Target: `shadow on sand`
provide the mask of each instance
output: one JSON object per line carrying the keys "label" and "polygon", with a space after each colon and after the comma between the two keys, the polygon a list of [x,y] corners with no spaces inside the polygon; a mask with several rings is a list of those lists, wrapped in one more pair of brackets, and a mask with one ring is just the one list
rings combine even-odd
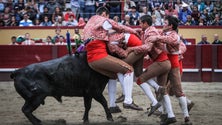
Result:
{"label": "shadow on sand", "polygon": [[[48,120],[42,121],[42,125],[136,125],[134,124],[139,125],[152,125],[150,124],[143,123],[133,122],[129,122],[131,123],[126,122],[122,122],[118,121],[117,123],[117,121],[111,122],[108,121],[106,122],[89,123],[66,123],[66,120],[62,119],[58,119],[60,120]],[[20,122],[16,123],[4,124],[7,125],[33,125],[28,121],[23,121],[25,122]]]}

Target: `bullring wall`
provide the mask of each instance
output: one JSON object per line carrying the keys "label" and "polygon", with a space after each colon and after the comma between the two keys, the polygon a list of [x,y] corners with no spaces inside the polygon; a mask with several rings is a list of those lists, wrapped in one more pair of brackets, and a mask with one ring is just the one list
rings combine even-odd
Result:
{"label": "bullring wall", "polygon": [[[222,45],[187,45],[187,51],[184,55],[183,64],[184,69],[183,70],[182,81],[199,82],[201,81],[206,82],[222,82]],[[64,45],[42,45],[44,46],[32,45],[27,46],[25,45],[16,46],[10,45],[0,45],[0,81],[3,80],[10,80],[9,73],[15,70],[15,69],[23,67],[33,63],[36,63],[45,61],[61,57],[62,56],[67,54],[67,47]],[[149,65],[145,60],[144,65]]]}

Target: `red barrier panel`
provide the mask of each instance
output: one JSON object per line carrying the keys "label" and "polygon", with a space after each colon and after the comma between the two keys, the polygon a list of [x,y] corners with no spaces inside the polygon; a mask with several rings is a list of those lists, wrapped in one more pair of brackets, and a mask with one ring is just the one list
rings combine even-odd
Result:
{"label": "red barrier panel", "polygon": [[3,68],[17,68],[25,66],[32,63],[40,62],[52,59],[52,47],[50,46],[38,46],[32,45],[26,46],[21,45],[17,46],[11,45],[1,45],[0,48],[1,52],[0,53],[0,67]]}
{"label": "red barrier panel", "polygon": [[212,45],[213,49],[212,47],[213,54],[213,58],[212,61],[213,59],[213,64],[212,69],[213,67],[212,76],[212,81],[219,82],[221,82],[222,80],[222,76],[221,78],[222,74],[222,55],[221,50],[222,52],[222,46],[220,45]]}
{"label": "red barrier panel", "polygon": [[218,69],[222,69],[222,45],[218,45],[217,48],[217,67]]}
{"label": "red barrier panel", "polygon": [[57,55],[58,53],[58,57],[61,57],[67,54],[68,54],[67,46],[65,45],[58,45],[57,48],[58,46],[57,51],[58,49]]}
{"label": "red barrier panel", "polygon": [[[205,45],[188,45],[187,47],[187,51],[184,55],[183,65],[184,69],[188,69],[184,72],[183,76],[183,80],[186,81],[198,81],[211,82],[212,80],[220,82],[222,81],[221,73],[222,65],[222,46],[218,45],[219,46]],[[65,55],[68,54],[66,45],[57,45],[59,46],[51,45],[45,45],[39,46],[31,45],[27,46],[23,45],[16,46],[10,45],[0,45],[0,68],[17,68],[26,66],[33,63],[45,61],[60,57]],[[147,67],[151,62],[145,59],[144,60],[144,67]],[[219,69],[214,73],[215,75],[213,76],[212,69]],[[1,73],[8,72],[4,70],[6,69],[1,69]],[[201,69],[201,71],[197,71],[192,69]],[[1,81],[2,74],[0,75],[0,79]],[[213,62],[213,61],[217,61],[218,62]],[[7,71],[10,72],[11,70]],[[211,51],[214,50],[213,52]],[[213,77],[215,78],[210,78]]]}
{"label": "red barrier panel", "polygon": [[186,38],[187,41],[194,45],[196,44],[196,39],[188,38]]}
{"label": "red barrier panel", "polygon": [[211,82],[212,80],[212,45],[201,45],[201,59],[202,75],[202,81],[205,82]]}
{"label": "red barrier panel", "polygon": [[183,68],[196,68],[196,45],[187,45],[187,50],[184,54],[183,57],[184,55],[183,64]]}

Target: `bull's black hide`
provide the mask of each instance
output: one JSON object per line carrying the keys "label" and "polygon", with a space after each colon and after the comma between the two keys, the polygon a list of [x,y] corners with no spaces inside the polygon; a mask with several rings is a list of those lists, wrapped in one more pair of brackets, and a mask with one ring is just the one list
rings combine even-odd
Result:
{"label": "bull's black hide", "polygon": [[32,113],[35,110],[41,105],[39,104],[44,104],[44,99],[48,96],[54,96],[57,100],[61,102],[61,96],[75,96],[84,97],[84,101],[85,111],[83,118],[84,122],[88,122],[88,114],[91,107],[92,98],[101,103],[105,110],[106,114],[108,120],[113,121],[112,116],[108,108],[107,102],[102,93],[103,93],[105,87],[109,78],[94,71],[88,66],[86,58],[86,53],[81,53],[77,56],[69,56],[67,55],[60,58],[44,62],[32,64],[23,68],[17,70],[12,73],[10,77],[14,79],[14,85],[17,92],[25,99],[25,103],[22,110],[25,115],[33,125],[41,125],[41,121],[35,117]]}

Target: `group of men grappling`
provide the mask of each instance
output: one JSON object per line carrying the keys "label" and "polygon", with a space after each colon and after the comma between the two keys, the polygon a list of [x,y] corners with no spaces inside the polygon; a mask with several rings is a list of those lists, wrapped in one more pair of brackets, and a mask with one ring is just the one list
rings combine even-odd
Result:
{"label": "group of men grappling", "polygon": [[[165,125],[177,122],[173,111],[169,94],[174,95],[178,100],[184,116],[184,124],[188,125],[192,124],[189,118],[189,109],[194,103],[187,99],[183,91],[182,92],[181,80],[182,70],[180,58],[182,54],[186,51],[186,47],[183,43],[178,34],[178,19],[173,16],[165,16],[164,21],[163,30],[157,30],[152,24],[152,17],[148,15],[140,16],[140,28],[131,28],[120,24],[109,18],[109,13],[108,9],[104,7],[99,7],[96,12],[96,15],[90,18],[83,30],[84,39],[92,39],[86,46],[88,65],[94,70],[110,78],[108,85],[108,90],[110,107],[110,111],[113,113],[121,112],[120,108],[116,104],[116,84],[118,79],[121,84],[123,92],[123,107],[125,108],[137,110],[144,110],[134,103],[132,97],[132,93],[134,78],[136,82],[141,88],[150,101],[151,105],[148,116],[152,115],[157,109],[162,109],[160,125]],[[143,62],[145,56],[152,60],[151,64],[143,70]],[[156,96],[154,96],[150,88],[151,85],[156,91]]]}

